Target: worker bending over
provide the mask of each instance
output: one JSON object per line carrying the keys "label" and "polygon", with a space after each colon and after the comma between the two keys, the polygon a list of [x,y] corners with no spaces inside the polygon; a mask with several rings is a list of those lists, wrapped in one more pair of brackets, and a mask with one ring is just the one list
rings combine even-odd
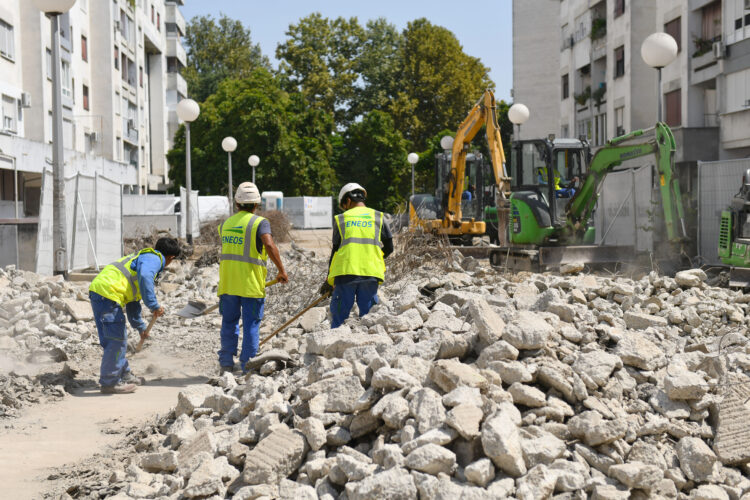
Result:
{"label": "worker bending over", "polygon": [[132,393],[144,381],[132,373],[126,358],[127,348],[127,331],[124,308],[131,326],[141,334],[147,329],[147,324],[141,315],[141,297],[155,318],[164,314],[164,308],[158,304],[154,288],[156,278],[180,252],[178,240],[169,238],[160,238],[154,248],[147,248],[126,256],[107,266],[95,277],[89,288],[89,295],[100,343],[104,350],[100,370],[100,378],[101,392],[107,394]]}
{"label": "worker bending over", "polygon": [[220,298],[220,311],[222,315],[222,323],[220,336],[221,347],[218,353],[221,374],[234,371],[234,358],[237,352],[239,336],[239,321],[241,315],[243,326],[243,336],[242,347],[239,358],[242,371],[246,373],[245,364],[258,353],[259,341],[259,330],[264,309],[267,268],[267,260],[269,256],[278,271],[277,278],[280,283],[287,283],[288,279],[278,250],[273,240],[269,220],[254,214],[262,198],[256,185],[250,182],[244,182],[238,186],[235,197],[237,213],[219,225],[218,229],[222,244],[220,260],[218,294]]}
{"label": "worker bending over", "polygon": [[366,190],[357,183],[349,183],[342,188],[338,196],[339,205],[345,212],[335,217],[332,241],[333,246],[327,280],[320,289],[321,293],[332,292],[331,307],[332,320],[331,328],[337,328],[348,318],[355,299],[358,306],[360,317],[368,313],[372,306],[378,302],[377,293],[379,284],[383,282],[385,274],[385,258],[393,252],[392,235],[382,213],[365,206]]}

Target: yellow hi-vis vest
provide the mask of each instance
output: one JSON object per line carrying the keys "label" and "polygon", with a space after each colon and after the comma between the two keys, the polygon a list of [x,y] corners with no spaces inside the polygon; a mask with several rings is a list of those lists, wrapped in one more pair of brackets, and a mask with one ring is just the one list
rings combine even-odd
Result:
{"label": "yellow hi-vis vest", "polygon": [[[554,180],[555,190],[559,190],[561,189],[560,185],[560,181],[561,179],[557,171],[555,171],[554,174]],[[547,178],[548,173],[547,171],[547,167],[540,167],[541,174],[543,178],[545,184],[546,184],[548,179]]]}
{"label": "yellow hi-vis vest", "polygon": [[265,284],[267,272],[267,256],[265,247],[262,248],[262,253],[258,253],[256,242],[258,229],[264,218],[245,211],[241,211],[224,221],[218,228],[222,244],[222,249],[220,260],[218,295],[228,294],[242,297],[257,298],[265,298]]}
{"label": "yellow hi-vis vest", "polygon": [[136,253],[127,255],[107,266],[95,277],[88,289],[117,303],[122,307],[129,302],[139,301],[141,298],[137,277],[137,272],[131,268],[132,262],[144,253],[153,253],[159,256],[163,268],[164,264],[164,258],[161,253],[151,248],[146,248]]}
{"label": "yellow hi-vis vest", "polygon": [[381,231],[383,223],[383,213],[366,207],[355,207],[335,217],[336,222],[340,235],[341,243],[332,260],[327,281],[333,286],[335,277],[345,275],[366,276],[375,277],[382,283],[385,276],[385,264],[381,245]]}

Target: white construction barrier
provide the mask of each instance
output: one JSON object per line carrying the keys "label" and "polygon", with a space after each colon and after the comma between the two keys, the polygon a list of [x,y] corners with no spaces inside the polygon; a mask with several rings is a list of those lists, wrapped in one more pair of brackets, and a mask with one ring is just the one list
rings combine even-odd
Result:
{"label": "white construction barrier", "polygon": [[283,202],[283,211],[288,217],[294,228],[304,229],[333,228],[333,206],[331,197],[286,197]]}
{"label": "white construction barrier", "polygon": [[638,167],[610,173],[603,181],[594,216],[597,245],[618,246],[633,246],[637,252],[653,251],[653,235],[654,215],[659,216],[655,209],[661,201],[654,201],[653,178],[653,165]]}
{"label": "white construction barrier", "polygon": [[[200,224],[199,201],[198,190],[192,190],[190,201],[191,223],[191,233],[194,239],[200,235]],[[179,220],[180,229],[179,238],[186,238],[186,195],[186,190],[184,187],[180,187],[180,222]]]}
{"label": "white construction barrier", "polygon": [[[67,263],[68,271],[90,268],[99,268],[121,257],[123,252],[122,237],[122,188],[120,184],[97,174],[93,176],[78,174],[65,180]],[[42,274],[52,274],[54,270],[53,265],[53,204],[52,173],[48,170],[43,173],[40,206],[40,212],[37,241],[36,272]]]}
{"label": "white construction barrier", "polygon": [[699,255],[706,264],[721,264],[718,254],[718,240],[721,212],[727,208],[735,194],[738,193],[745,171],[750,168],[750,159],[740,159],[709,162],[698,162],[698,247]]}
{"label": "white construction barrier", "polygon": [[229,202],[227,196],[199,196],[198,201],[199,217],[200,221],[204,222],[222,219],[222,220],[227,218],[229,214]]}

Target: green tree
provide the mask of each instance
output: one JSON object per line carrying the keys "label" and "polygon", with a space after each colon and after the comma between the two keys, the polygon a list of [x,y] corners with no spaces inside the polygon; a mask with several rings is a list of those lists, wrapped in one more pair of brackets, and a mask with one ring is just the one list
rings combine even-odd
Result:
{"label": "green tree", "polygon": [[[235,186],[251,177],[247,159],[252,154],[257,154],[262,161],[256,169],[256,181],[262,190],[281,190],[288,196],[311,195],[330,195],[335,188],[335,174],[330,165],[332,151],[330,137],[333,131],[332,117],[322,111],[308,108],[299,96],[291,96],[281,89],[275,77],[265,69],[256,69],[246,78],[239,80],[226,80],[219,85],[218,90],[201,104],[201,112],[197,120],[191,124],[192,186],[205,194],[224,195],[227,191],[227,155],[221,148],[222,138],[231,135],[237,139],[238,147],[233,154],[233,181]],[[176,135],[174,148],[167,155],[171,166],[169,174],[177,186],[184,185],[185,171],[185,144],[184,127],[180,127]]]}
{"label": "green tree", "polygon": [[454,130],[462,120],[485,89],[494,86],[488,75],[488,68],[477,58],[467,55],[453,33],[445,28],[433,25],[423,17],[409,23],[403,33],[399,52],[398,69],[396,77],[397,86],[391,94],[390,112],[403,135],[419,149],[427,148],[427,140],[443,129]]}
{"label": "green tree", "polygon": [[279,71],[287,90],[301,92],[308,104],[334,114],[337,125],[344,125],[351,121],[349,109],[356,92],[355,85],[359,77],[357,70],[357,61],[361,53],[365,33],[356,17],[348,19],[340,17],[334,20],[322,17],[320,13],[314,13],[289,26],[286,34],[288,39],[277,47],[276,55],[280,62]]}
{"label": "green tree", "polygon": [[375,110],[363,116],[361,121],[352,124],[344,133],[339,144],[340,149],[336,157],[339,183],[357,182],[364,186],[368,193],[368,206],[384,211],[394,211],[407,199],[410,186],[410,167],[407,161],[408,145],[398,130],[395,129],[392,118],[385,112]]}
{"label": "green tree", "polygon": [[252,71],[259,67],[270,69],[270,64],[267,58],[262,55],[259,45],[252,43],[250,30],[245,28],[240,21],[232,19],[222,14],[217,22],[212,16],[194,16],[187,25],[184,42],[187,53],[187,65],[181,72],[187,83],[190,96],[201,103],[217,90],[220,82],[232,78],[240,79],[249,76]]}

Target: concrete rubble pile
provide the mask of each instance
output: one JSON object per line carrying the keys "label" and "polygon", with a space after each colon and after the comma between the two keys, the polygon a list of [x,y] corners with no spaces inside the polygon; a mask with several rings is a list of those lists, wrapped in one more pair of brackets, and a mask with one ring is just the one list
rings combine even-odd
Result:
{"label": "concrete rubble pile", "polygon": [[106,481],[78,488],[92,495],[117,498],[374,499],[592,498],[597,499],[653,498],[730,499],[750,498],[750,377],[750,349],[744,344],[749,295],[707,286],[702,270],[684,271],[671,278],[652,273],[639,280],[575,275],[518,275],[509,280],[469,258],[451,263],[451,270],[428,264],[383,286],[380,305],[364,318],[352,318],[342,327],[331,331],[324,309],[314,309],[251,362],[253,371],[241,380],[228,373],[208,384],[184,388],[172,413],[155,425],[145,427],[126,464]]}
{"label": "concrete rubble pile", "polygon": [[78,370],[72,359],[81,357],[92,348],[91,341],[92,335],[96,338],[90,306],[82,286],[65,282],[61,277],[44,277],[31,272],[19,271],[10,266],[4,270],[0,269],[0,417],[15,416],[20,408],[28,404],[63,397],[67,390],[75,386],[74,378]]}

